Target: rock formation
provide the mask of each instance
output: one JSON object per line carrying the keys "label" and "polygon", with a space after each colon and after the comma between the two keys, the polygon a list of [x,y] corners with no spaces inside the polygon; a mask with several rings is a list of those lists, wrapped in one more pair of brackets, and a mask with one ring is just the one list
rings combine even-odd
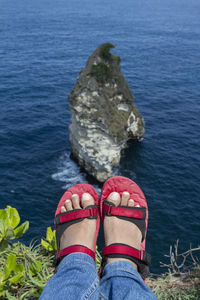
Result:
{"label": "rock formation", "polygon": [[144,134],[144,121],[135,105],[133,103],[133,96],[120,70],[120,57],[114,55],[110,53],[110,49],[115,47],[112,44],[106,43],[98,47],[89,58],[85,67],[81,72],[74,87],[69,95],[69,105],[72,117],[71,124],[69,128],[72,153],[78,162],[80,166],[84,168],[87,172],[95,177],[98,181],[103,182],[112,175],[112,168],[120,163],[121,149],[126,148],[126,144],[129,139],[140,139]]}

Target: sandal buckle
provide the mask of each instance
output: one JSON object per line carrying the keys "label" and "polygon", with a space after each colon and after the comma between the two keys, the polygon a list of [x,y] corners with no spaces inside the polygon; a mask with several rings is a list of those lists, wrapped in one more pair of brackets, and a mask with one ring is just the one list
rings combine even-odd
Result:
{"label": "sandal buckle", "polygon": [[95,215],[95,213],[94,213],[92,208],[89,209],[90,213],[90,217],[96,216]]}
{"label": "sandal buckle", "polygon": [[140,254],[140,260],[144,260],[144,250],[141,250],[140,252],[141,256]]}
{"label": "sandal buckle", "polygon": [[105,209],[104,207],[104,216],[105,214],[108,215],[112,215],[111,209],[112,211],[112,206],[105,204],[104,205]]}

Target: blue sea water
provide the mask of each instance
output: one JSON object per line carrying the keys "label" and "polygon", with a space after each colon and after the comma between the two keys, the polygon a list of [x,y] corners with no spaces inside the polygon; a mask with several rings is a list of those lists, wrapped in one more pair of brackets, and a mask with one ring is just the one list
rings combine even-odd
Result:
{"label": "blue sea water", "polygon": [[[135,97],[135,102],[146,122],[146,133],[142,142],[132,142],[124,152],[119,167],[115,169],[115,174],[129,177],[137,182],[146,195],[150,213],[147,248],[152,255],[152,271],[158,273],[162,272],[159,267],[160,261],[167,262],[165,256],[169,251],[169,246],[180,239],[180,250],[188,250],[190,243],[195,247],[200,243],[199,232],[200,156],[199,152],[200,138],[199,122],[200,94],[200,2],[196,0],[166,0],[119,0],[111,1],[87,0],[59,1],[0,0],[0,202],[1,209],[10,204],[19,210],[22,221],[30,220],[30,229],[22,240],[28,244],[35,237],[39,239],[45,235],[47,225],[52,227],[54,214],[58,201],[66,188],[78,182],[93,182],[100,194],[100,187],[83,173],[70,158],[70,146],[68,128],[70,121],[67,95],[71,90],[81,69],[85,66],[88,57],[101,43],[109,41],[117,46],[113,52],[122,58],[121,68]],[[102,231],[99,242],[100,249],[103,245]]]}

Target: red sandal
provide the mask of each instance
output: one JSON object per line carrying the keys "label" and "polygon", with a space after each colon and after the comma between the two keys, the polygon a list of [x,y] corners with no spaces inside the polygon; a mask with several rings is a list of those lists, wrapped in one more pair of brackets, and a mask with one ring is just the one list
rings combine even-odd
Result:
{"label": "red sandal", "polygon": [[[105,216],[115,216],[122,219],[132,222],[139,228],[142,234],[141,251],[135,248],[125,244],[116,243],[108,246],[103,249],[102,269],[105,265],[108,257],[122,258],[126,258],[134,262],[138,266],[138,271],[143,278],[146,278],[149,272],[149,268],[151,257],[145,250],[146,235],[148,223],[148,208],[146,200],[144,195],[142,191],[137,184],[128,178],[116,176],[111,178],[106,181],[103,187],[100,200],[100,214],[103,222]],[[106,200],[111,192],[118,192],[121,196],[124,191],[128,191],[130,195],[130,199],[133,199],[136,205],[140,205],[140,207],[114,206],[114,204]]]}
{"label": "red sandal", "polygon": [[[95,260],[96,243],[98,235],[100,223],[99,210],[98,205],[99,207],[99,201],[97,193],[95,189],[91,185],[87,184],[77,184],[67,190],[62,197],[59,202],[55,215],[54,222],[56,233],[57,247],[58,249],[55,255],[54,263],[56,267],[62,259],[67,255],[72,253],[77,252],[85,253],[89,255]],[[96,231],[94,240],[93,251],[87,247],[82,245],[73,245],[60,250],[60,239],[63,233],[67,227],[75,223],[81,222],[85,218],[92,219],[96,219]],[[88,206],[84,209],[75,209],[72,211],[61,213],[61,207],[64,206],[66,200],[71,198],[72,194],[79,194],[79,201],[81,201],[82,193],[88,193],[94,198],[95,204]]]}

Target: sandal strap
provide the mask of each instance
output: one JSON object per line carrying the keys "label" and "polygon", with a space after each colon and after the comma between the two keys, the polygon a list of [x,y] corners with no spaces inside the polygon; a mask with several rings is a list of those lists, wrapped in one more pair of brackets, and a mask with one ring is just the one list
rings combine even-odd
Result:
{"label": "sandal strap", "polygon": [[105,256],[111,254],[121,254],[134,257],[135,258],[142,260],[146,262],[147,262],[147,252],[143,250],[139,250],[137,249],[124,244],[111,244],[103,249],[102,255]]}
{"label": "sandal strap", "polygon": [[83,209],[77,209],[72,211],[61,213],[57,215],[56,216],[55,220],[55,224],[58,225],[68,222],[69,222],[83,218],[97,217],[98,215],[98,210],[97,206],[92,206],[94,207]]}
{"label": "sandal strap", "polygon": [[107,216],[108,215],[126,217],[138,219],[145,219],[145,210],[144,208],[132,207],[125,207],[121,206],[115,207],[117,206],[112,206],[104,202],[103,207],[103,209]]}
{"label": "sandal strap", "polygon": [[146,221],[145,223],[146,217],[146,207],[135,207],[119,206],[115,206],[113,203],[106,200],[104,200],[103,205],[103,217],[104,219],[105,215],[109,217],[110,216],[115,216],[118,218],[134,223],[140,230],[142,234],[142,242],[145,238],[146,230]]}
{"label": "sandal strap", "polygon": [[81,245],[74,245],[67,247],[61,250],[57,250],[54,259],[54,265],[57,266],[64,257],[70,254],[77,252],[79,252],[87,254],[94,260],[95,260],[95,252],[88,248],[88,247]]}
{"label": "sandal strap", "polygon": [[80,222],[85,218],[94,219],[98,219],[98,206],[96,205],[90,205],[83,209],[76,209],[72,211],[61,213],[56,215],[54,223],[56,231],[56,235],[57,247],[59,250],[60,246],[60,239],[63,233],[67,228],[73,224]]}
{"label": "sandal strap", "polygon": [[145,251],[143,250],[139,250],[135,248],[125,244],[116,243],[108,246],[104,248],[102,253],[103,257],[102,263],[102,267],[103,269],[106,264],[106,262],[108,257],[117,258],[124,258],[128,259],[132,261],[136,264],[138,268],[138,272],[139,272],[143,279],[147,277],[149,273],[149,267],[151,260],[151,255]]}

